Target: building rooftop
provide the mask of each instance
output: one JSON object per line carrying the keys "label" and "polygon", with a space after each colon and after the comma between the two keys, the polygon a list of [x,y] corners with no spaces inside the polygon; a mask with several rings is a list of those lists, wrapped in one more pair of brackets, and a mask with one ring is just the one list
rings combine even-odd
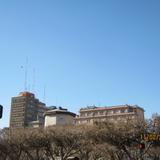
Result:
{"label": "building rooftop", "polygon": [[21,92],[20,91],[19,96],[28,97],[34,97],[36,96],[32,93],[27,91],[23,91],[25,92]]}
{"label": "building rooftop", "polygon": [[103,110],[105,110],[119,109],[122,108],[120,109],[124,108],[138,108],[144,111],[145,110],[137,105],[131,105],[125,104],[127,105],[123,105],[111,106],[100,107],[94,106],[88,106],[84,108],[82,108],[81,107],[80,112],[90,111]]}
{"label": "building rooftop", "polygon": [[74,117],[76,116],[76,114],[68,111],[67,109],[60,107],[59,108],[55,107],[51,110],[49,110],[44,113],[44,116],[49,115],[62,114],[66,114],[70,115]]}

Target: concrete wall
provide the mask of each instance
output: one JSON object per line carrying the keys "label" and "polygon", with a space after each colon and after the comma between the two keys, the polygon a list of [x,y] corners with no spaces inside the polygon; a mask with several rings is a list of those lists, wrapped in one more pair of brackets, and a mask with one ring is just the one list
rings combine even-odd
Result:
{"label": "concrete wall", "polygon": [[53,125],[56,125],[56,115],[46,115],[45,118],[45,127]]}
{"label": "concrete wall", "polygon": [[74,117],[70,115],[66,114],[57,114],[53,115],[46,115],[45,118],[45,127],[53,125],[69,125],[72,124],[70,125],[74,124]]}

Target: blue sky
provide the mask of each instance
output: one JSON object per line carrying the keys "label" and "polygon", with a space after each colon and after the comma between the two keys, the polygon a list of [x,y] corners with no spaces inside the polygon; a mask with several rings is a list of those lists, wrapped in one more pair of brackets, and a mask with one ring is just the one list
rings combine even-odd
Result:
{"label": "blue sky", "polygon": [[[79,109],[87,105],[109,106],[123,104],[137,104],[145,109],[145,115],[148,119],[154,112],[160,112],[160,43],[160,0],[149,0],[82,0],[29,0],[25,1],[19,0],[6,0],[0,2],[0,75],[1,75],[0,82],[0,102],[4,107],[4,112],[3,117],[0,121],[1,128],[9,125],[10,107],[11,97],[18,95],[20,91],[24,91],[24,77],[25,69],[21,67],[26,65],[26,57],[28,57],[28,73],[27,82],[28,90],[35,93],[37,98],[49,105],[54,105],[65,106],[71,111],[78,113]],[[32,72],[35,68],[35,74]],[[44,94],[44,87],[45,89],[45,97]]]}

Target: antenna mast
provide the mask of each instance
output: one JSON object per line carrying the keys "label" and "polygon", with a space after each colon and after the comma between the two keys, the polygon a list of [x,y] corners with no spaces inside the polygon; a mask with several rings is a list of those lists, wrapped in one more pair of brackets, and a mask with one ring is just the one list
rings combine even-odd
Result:
{"label": "antenna mast", "polygon": [[24,90],[27,91],[27,82],[28,70],[28,56],[26,59],[25,72],[25,79],[24,86]]}
{"label": "antenna mast", "polygon": [[46,96],[46,84],[44,87],[44,92],[43,97],[44,95],[43,100],[45,104]]}
{"label": "antenna mast", "polygon": [[34,94],[35,92],[35,68],[33,68],[33,79],[32,90]]}

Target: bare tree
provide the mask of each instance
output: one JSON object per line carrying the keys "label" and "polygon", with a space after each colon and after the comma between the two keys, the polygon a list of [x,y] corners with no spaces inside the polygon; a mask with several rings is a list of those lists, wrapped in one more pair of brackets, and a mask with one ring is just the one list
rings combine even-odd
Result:
{"label": "bare tree", "polygon": [[[125,123],[117,123],[105,122],[97,123],[91,126],[59,126],[49,127],[44,129],[40,128],[32,129],[34,128],[18,129],[5,129],[0,131],[0,160],[57,160],[58,157],[61,160],[66,160],[72,157],[79,157],[80,160],[142,160],[146,160],[148,157],[152,160],[160,160],[160,142],[156,141],[145,141],[141,139],[141,133],[147,133],[154,132],[153,125],[152,121],[147,121],[144,123],[136,123],[132,121],[128,121]],[[142,141],[145,143],[145,147],[143,150],[137,147]],[[159,125],[159,123],[156,124]]]}

